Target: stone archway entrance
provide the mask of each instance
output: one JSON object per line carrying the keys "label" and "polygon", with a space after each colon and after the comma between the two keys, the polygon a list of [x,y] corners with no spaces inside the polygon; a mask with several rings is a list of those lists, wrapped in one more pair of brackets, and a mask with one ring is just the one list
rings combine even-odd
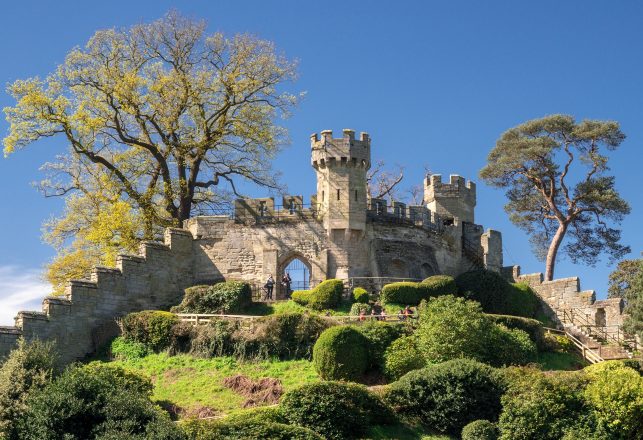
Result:
{"label": "stone archway entrance", "polygon": [[279,265],[278,276],[276,280],[278,284],[277,294],[280,299],[289,297],[290,292],[286,292],[286,286],[281,284],[282,277],[287,273],[290,275],[292,281],[290,287],[291,292],[297,290],[307,290],[311,288],[312,276],[312,267],[309,261],[302,255],[297,253],[289,256]]}

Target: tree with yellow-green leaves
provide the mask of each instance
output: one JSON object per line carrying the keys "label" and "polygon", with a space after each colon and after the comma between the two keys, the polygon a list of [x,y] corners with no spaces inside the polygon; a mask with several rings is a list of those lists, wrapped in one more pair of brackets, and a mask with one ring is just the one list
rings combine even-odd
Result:
{"label": "tree with yellow-green leaves", "polygon": [[16,81],[7,88],[16,105],[3,109],[11,128],[3,141],[5,157],[43,138],[61,138],[69,145],[69,154],[47,167],[52,175],[41,184],[45,194],[66,197],[66,210],[62,217],[48,222],[44,236],[61,251],[49,271],[66,276],[89,266],[85,261],[109,263],[118,250],[130,250],[142,238],[154,238],[164,226],[181,226],[195,213],[207,212],[238,192],[240,182],[249,182],[272,189],[278,189],[277,175],[271,168],[271,161],[287,140],[287,132],[276,120],[287,116],[299,97],[282,89],[295,78],[295,64],[276,52],[274,44],[245,34],[227,38],[221,34],[205,35],[205,24],[171,12],[158,21],[124,30],[112,29],[98,31],[83,48],[74,48],[55,71],[43,79],[36,77]]}

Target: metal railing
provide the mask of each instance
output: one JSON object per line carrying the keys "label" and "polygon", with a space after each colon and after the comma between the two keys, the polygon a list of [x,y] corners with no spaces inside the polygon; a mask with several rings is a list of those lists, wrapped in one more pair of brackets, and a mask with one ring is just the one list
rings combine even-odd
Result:
{"label": "metal railing", "polygon": [[619,325],[602,326],[596,324],[591,321],[587,314],[578,311],[573,309],[565,309],[558,313],[559,318],[563,324],[572,324],[580,329],[581,332],[596,339],[600,342],[610,343],[621,346],[628,351],[634,351],[638,350],[638,344],[636,339],[624,333]]}
{"label": "metal railing", "polygon": [[579,351],[584,359],[593,364],[604,361],[600,354],[585,344],[569,332],[550,328],[544,326],[544,330],[548,333],[554,333],[563,335],[569,339],[577,350]]}

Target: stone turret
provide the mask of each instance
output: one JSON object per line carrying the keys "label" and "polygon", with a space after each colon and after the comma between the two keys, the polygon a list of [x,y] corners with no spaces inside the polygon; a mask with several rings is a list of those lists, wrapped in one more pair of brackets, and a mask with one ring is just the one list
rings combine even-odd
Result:
{"label": "stone turret", "polygon": [[367,133],[361,132],[359,139],[355,139],[355,131],[348,129],[344,129],[342,138],[334,138],[331,130],[322,131],[320,136],[316,133],[311,136],[311,163],[317,174],[317,190],[316,199],[324,225],[330,235],[333,230],[356,231],[363,231],[366,226],[367,196],[366,174],[371,165],[370,152],[370,139]]}
{"label": "stone turret", "polygon": [[431,211],[436,213],[447,222],[452,222],[457,218],[462,222],[474,223],[474,209],[476,205],[476,184],[470,181],[465,182],[464,178],[458,175],[450,175],[450,179],[449,183],[442,183],[441,175],[435,174],[426,177],[424,184],[424,202]]}

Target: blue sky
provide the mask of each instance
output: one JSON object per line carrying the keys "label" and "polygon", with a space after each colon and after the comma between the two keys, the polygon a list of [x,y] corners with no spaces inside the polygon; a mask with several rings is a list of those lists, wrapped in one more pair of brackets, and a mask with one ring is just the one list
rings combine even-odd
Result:
{"label": "blue sky", "polygon": [[[528,2],[504,1],[278,1],[120,1],[98,2],[25,0],[3,3],[0,15],[0,81],[3,85],[20,78],[50,73],[74,45],[83,45],[96,29],[127,26],[156,19],[172,8],[209,22],[209,31],[248,32],[273,41],[288,57],[300,60],[300,77],[294,89],[307,91],[306,98],[286,124],[293,142],[276,161],[291,192],[308,196],[314,192],[314,176],[309,164],[309,134],[319,130],[350,128],[371,133],[374,158],[406,167],[406,185],[421,183],[424,163],[437,173],[461,175],[478,181],[477,222],[503,232],[506,265],[521,264],[524,273],[544,271],[543,265],[532,256],[526,235],[510,224],[503,210],[504,193],[483,185],[476,176],[500,133],[522,122],[553,113],[569,113],[579,118],[618,120],[628,137],[610,161],[620,192],[632,205],[632,213],[622,225],[624,242],[633,247],[631,257],[638,256],[643,248],[641,177],[643,129],[643,3],[632,1],[550,1]],[[43,198],[29,183],[40,179],[39,166],[67,148],[61,138],[36,144],[0,162],[0,324],[8,324],[18,308],[36,308],[48,289],[39,279],[39,271],[54,253],[40,241],[42,221],[60,212],[63,201]],[[562,259],[557,266],[556,277],[580,276],[583,289],[596,289],[599,297],[605,295],[610,268],[605,259],[594,267],[576,266]],[[1,107],[13,104],[7,94],[0,93]],[[7,123],[0,119],[0,133],[7,134]]]}

